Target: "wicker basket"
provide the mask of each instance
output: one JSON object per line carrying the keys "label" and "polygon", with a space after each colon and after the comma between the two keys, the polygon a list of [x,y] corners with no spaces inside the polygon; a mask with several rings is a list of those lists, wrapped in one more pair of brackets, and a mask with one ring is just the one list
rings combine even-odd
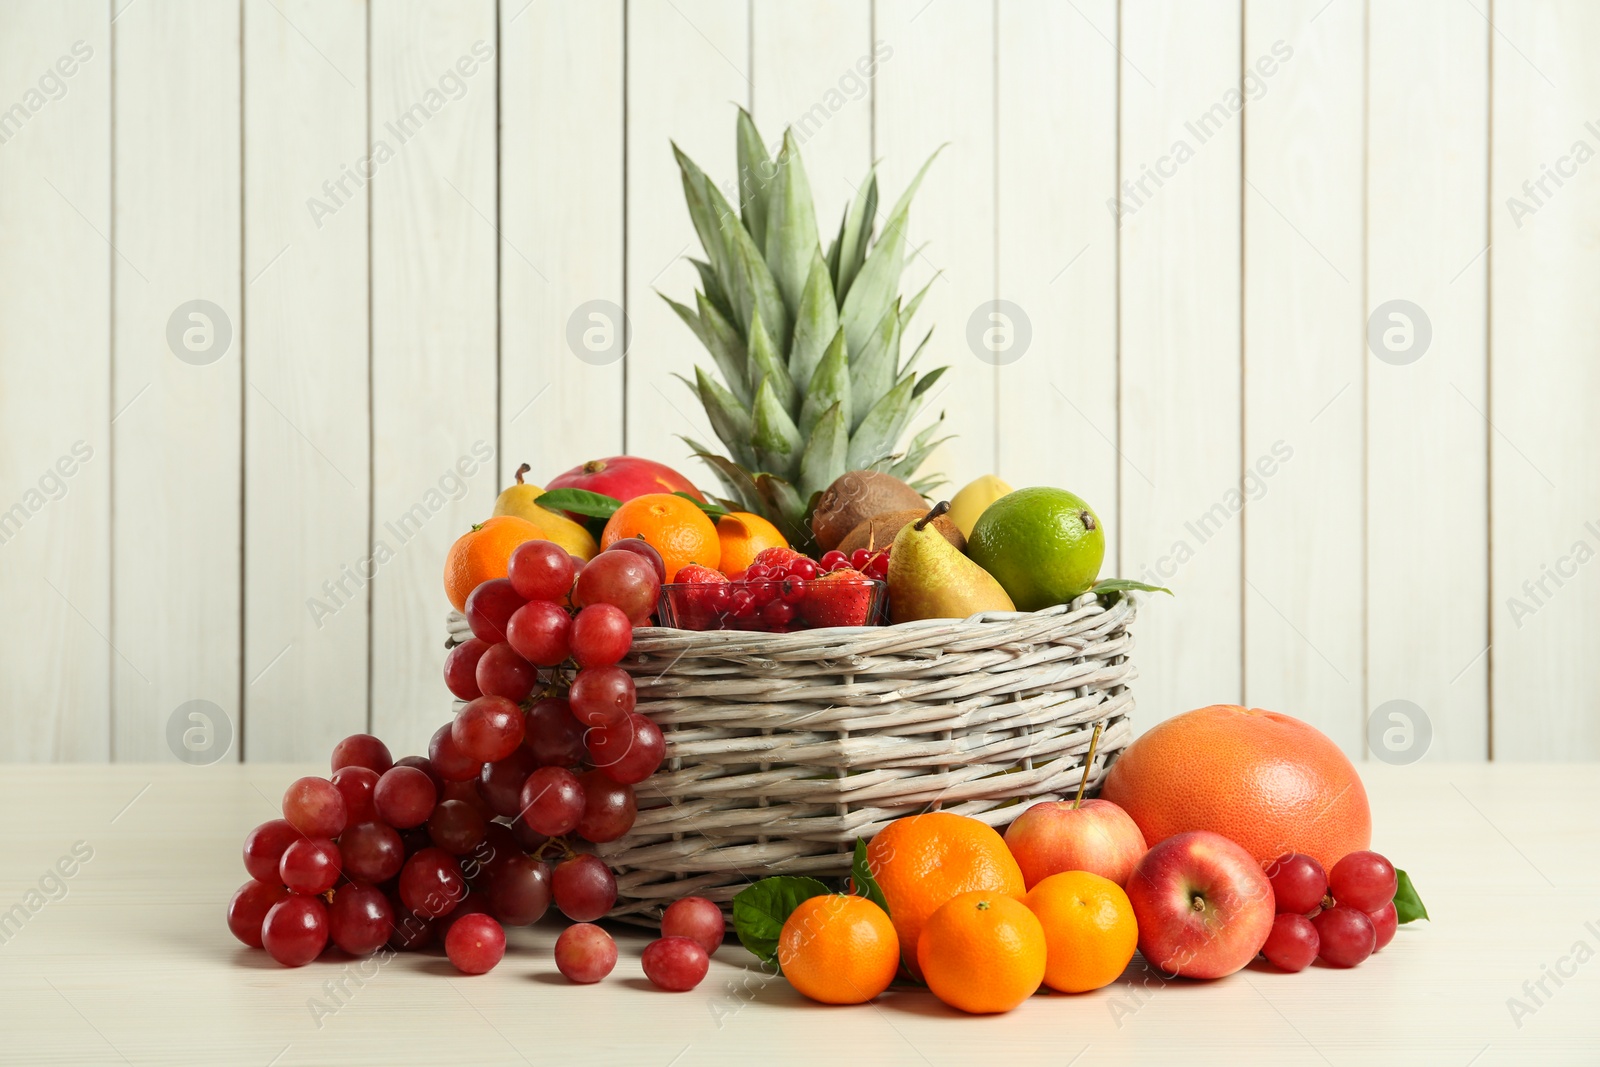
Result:
{"label": "wicker basket", "polygon": [[[987,613],[964,620],[935,620],[885,627],[827,629],[780,634],[650,628],[638,630],[625,664],[639,688],[639,710],[661,725],[667,744],[667,763],[637,789],[640,813],[628,837],[597,849],[617,873],[619,900],[612,917],[650,924],[675,898],[698,893],[726,906],[736,892],[757,878],[775,874],[846,875],[856,839],[869,837],[895,818],[936,808],[963,813],[998,827],[1009,823],[1024,802],[1059,798],[1076,790],[1095,722],[1106,721],[1089,782],[1097,784],[1109,759],[1130,741],[1133,600],[1125,596],[1109,604],[1088,593],[1071,604],[1032,613]],[[452,641],[466,630],[463,618],[451,617]]]}

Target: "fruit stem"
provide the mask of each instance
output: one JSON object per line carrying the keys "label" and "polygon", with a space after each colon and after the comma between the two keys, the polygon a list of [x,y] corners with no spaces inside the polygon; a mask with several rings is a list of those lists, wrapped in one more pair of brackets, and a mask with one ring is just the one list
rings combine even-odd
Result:
{"label": "fruit stem", "polygon": [[1088,778],[1092,770],[1093,759],[1105,722],[1105,720],[1096,723],[1089,748],[1085,759],[1084,768],[1073,804],[1073,810],[1077,810],[1081,804],[1086,787]]}
{"label": "fruit stem", "polygon": [[1091,512],[1086,510],[1080,513],[1080,520],[1087,531],[1094,531],[1096,528],[1095,518]]}
{"label": "fruit stem", "polygon": [[516,484],[520,485],[524,484],[524,475],[531,470],[531,466],[527,463],[523,463],[515,470],[515,480]]}
{"label": "fruit stem", "polygon": [[950,510],[950,505],[948,501],[940,501],[921,519],[914,524],[914,529],[921,531],[934,519],[946,513]]}

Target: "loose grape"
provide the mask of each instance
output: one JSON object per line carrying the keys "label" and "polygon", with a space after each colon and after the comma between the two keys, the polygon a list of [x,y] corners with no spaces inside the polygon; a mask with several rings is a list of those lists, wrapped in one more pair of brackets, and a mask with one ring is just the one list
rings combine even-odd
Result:
{"label": "loose grape", "polygon": [[481,771],[481,763],[461,751],[453,739],[453,721],[439,727],[431,738],[429,748],[429,761],[435,775],[443,781],[470,781],[476,779]]}
{"label": "loose grape", "polygon": [[490,914],[486,893],[476,892],[469,889],[460,902],[446,915],[433,922],[433,933],[441,942],[447,939],[450,928],[459,920],[473,914],[486,915]]}
{"label": "loose grape", "polygon": [[377,822],[366,822],[347,829],[339,839],[342,872],[353,881],[374,884],[387,881],[399,874],[405,859],[405,850],[399,834],[388,825]]}
{"label": "loose grape", "polygon": [[1338,905],[1320,913],[1310,920],[1315,927],[1320,939],[1319,955],[1324,962],[1336,967],[1354,967],[1371,955],[1376,946],[1376,931],[1373,923],[1366,913],[1345,905]]}
{"label": "loose grape", "polygon": [[1327,890],[1327,879],[1320,863],[1310,855],[1289,852],[1268,864],[1265,869],[1274,893],[1277,912],[1305,915],[1319,906]]}
{"label": "loose grape", "polygon": [[575,584],[573,603],[580,608],[599,603],[609,603],[621,609],[635,625],[641,624],[655,609],[662,583],[652,566],[635,552],[609,550],[599,554],[584,567]]}
{"label": "loose grape", "polygon": [[386,943],[391,935],[394,915],[389,900],[380,889],[370,886],[347,884],[336,891],[328,910],[330,939],[342,950],[356,956],[368,955]]}
{"label": "loose grape", "polygon": [[666,570],[663,558],[658,550],[640,537],[618,539],[606,551],[629,551],[638,555],[649,563],[656,574],[658,581],[664,583],[666,579]]}
{"label": "loose grape", "polygon": [[721,910],[716,904],[704,897],[692,896],[678,899],[663,912],[660,931],[663,936],[680,936],[689,938],[698,944],[709,954],[714,953],[722,943],[726,930],[725,919]]}
{"label": "loose grape", "polygon": [[554,947],[554,959],[559,972],[570,981],[581,984],[592,984],[604,979],[614,969],[618,955],[617,947],[611,936],[602,928],[591,923],[579,923],[566,928],[558,938]]}
{"label": "loose grape", "polygon": [[506,640],[506,632],[509,619],[526,601],[506,578],[495,578],[480,583],[467,598],[464,612],[469,626],[476,637],[492,645]]}
{"label": "loose grape", "polygon": [[635,709],[636,691],[632,678],[622,669],[614,666],[580,670],[574,679],[567,697],[574,716],[584,725],[593,727],[621,721]]}
{"label": "loose grape", "polygon": [[227,921],[230,931],[239,941],[252,948],[262,948],[262,930],[265,916],[275,904],[289,895],[288,889],[278,884],[269,884],[252,878],[239,888],[230,900],[227,911]]}
{"label": "loose grape", "polygon": [[476,788],[484,804],[493,815],[514,819],[521,811],[521,789],[527,778],[540,764],[528,746],[526,738],[524,745],[502,760],[484,764]]}
{"label": "loose grape", "polygon": [[469,914],[451,925],[445,938],[446,953],[451,963],[464,974],[474,975],[488,972],[503,958],[505,950],[505,935],[502,926],[491,917],[483,914]]}
{"label": "loose grape", "polygon": [[1380,951],[1394,938],[1398,924],[1397,911],[1392,901],[1376,911],[1367,914],[1372,921],[1375,929],[1375,939],[1374,952]]}
{"label": "loose grape", "polygon": [[584,813],[585,803],[585,791],[577,776],[565,768],[547,766],[535,770],[527,779],[522,790],[522,818],[532,830],[549,837],[559,836],[571,832],[578,824]]}
{"label": "loose grape", "polygon": [[293,782],[283,796],[283,816],[298,831],[308,837],[336,837],[343,830],[348,818],[342,794],[329,780],[317,777],[305,777]]}
{"label": "loose grape", "polygon": [[467,890],[456,858],[443,850],[433,846],[421,850],[407,860],[400,874],[398,886],[402,902],[407,909],[426,919],[435,919],[447,914],[461,901]]}
{"label": "loose grape", "polygon": [[340,853],[337,845],[328,838],[300,838],[287,847],[280,861],[280,881],[293,892],[314,895],[324,893],[336,884],[340,873]]}
{"label": "loose grape", "polygon": [[1329,887],[1336,902],[1364,912],[1377,911],[1392,900],[1397,890],[1397,876],[1394,866],[1385,858],[1373,851],[1356,851],[1348,854],[1338,861],[1329,874]]}
{"label": "loose grape", "polygon": [[373,796],[373,792],[381,773],[365,766],[349,765],[334,772],[332,782],[339,790],[345,801],[348,825],[371,821],[376,818]]}
{"label": "loose grape", "polygon": [[646,976],[652,984],[663,990],[677,992],[691,990],[703,980],[709,968],[709,958],[704,948],[689,937],[669,936],[654,941],[643,950],[641,962]]}
{"label": "loose grape", "polygon": [[609,604],[593,604],[582,609],[572,622],[570,638],[571,653],[580,668],[595,668],[611,666],[619,662],[631,647],[633,627],[628,617],[621,609]]}
{"label": "loose grape", "polygon": [[444,680],[453,695],[462,700],[470,700],[482,695],[476,679],[477,665],[491,644],[474,636],[451,649],[445,659]]}
{"label": "loose grape", "polygon": [[614,875],[598,857],[585,853],[579,853],[563,861],[554,868],[551,877],[552,896],[557,907],[567,918],[580,922],[591,922],[606,915],[616,903],[616,884]]}
{"label": "loose grape", "polygon": [[515,702],[501,696],[484,696],[467,704],[456,716],[450,730],[457,749],[477,764],[481,776],[481,765],[509,757],[522,744],[525,728],[524,715]]}
{"label": "loose grape", "polygon": [[393,759],[387,746],[378,738],[369,734],[354,734],[340,741],[333,749],[331,760],[331,771],[336,772],[346,767],[353,766],[365,767],[380,775],[393,765]]}
{"label": "loose grape", "polygon": [[407,829],[421,825],[428,819],[436,804],[437,794],[432,781],[421,771],[413,767],[396,766],[381,776],[374,790],[374,803],[379,816],[384,822],[398,829]]}
{"label": "loose grape", "polygon": [[537,672],[534,666],[507,642],[500,642],[487,649],[478,661],[475,676],[479,690],[486,697],[495,697],[519,703],[529,696],[538,682]]}
{"label": "loose grape", "polygon": [[290,894],[272,906],[264,917],[261,934],[263,946],[272,958],[281,964],[292,967],[303,966],[318,957],[328,941],[328,921],[327,910],[321,897]]}
{"label": "loose grape", "polygon": [[516,592],[527,601],[562,601],[570,594],[576,575],[572,557],[564,549],[550,541],[538,540],[523,543],[513,550],[508,560],[508,578]]}
{"label": "loose grape", "polygon": [[485,838],[487,831],[487,821],[481,811],[468,803],[458,800],[445,800],[435,807],[427,823],[430,837],[434,845],[455,856],[465,855],[473,851]]}
{"label": "loose grape", "polygon": [[580,763],[585,757],[584,734],[586,728],[572,715],[569,701],[561,698],[547,698],[536,702],[527,714],[525,732],[525,745],[539,765],[571,767]]}
{"label": "loose grape", "polygon": [[637,815],[636,797],[631,786],[615,782],[596,769],[579,776],[584,795],[584,809],[574,830],[584,839],[597,844],[619,839],[631,829]]}
{"label": "loose grape", "polygon": [[1284,912],[1277,915],[1261,951],[1267,960],[1284,971],[1295,972],[1301,971],[1315,959],[1319,951],[1320,937],[1314,924],[1302,914],[1294,912]]}
{"label": "loose grape", "polygon": [[256,827],[247,834],[243,847],[244,866],[254,880],[275,885],[279,884],[279,866],[282,855],[289,844],[304,836],[285,819],[273,819]]}
{"label": "loose grape", "polygon": [[489,911],[505,925],[528,925],[538,921],[546,912],[551,901],[551,877],[548,865],[525,854],[519,852],[512,855],[497,869],[488,889]]}

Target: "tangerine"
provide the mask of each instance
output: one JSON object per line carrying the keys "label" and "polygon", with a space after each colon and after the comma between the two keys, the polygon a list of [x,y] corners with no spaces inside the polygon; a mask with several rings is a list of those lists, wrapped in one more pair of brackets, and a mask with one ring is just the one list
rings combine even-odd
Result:
{"label": "tangerine", "polygon": [[672,582],[678,570],[692,562],[718,570],[721,559],[721,548],[716,527],[695,502],[671,493],[651,493],[636,497],[622,504],[606,523],[600,544],[603,551],[624,538],[637,537],[656,548],[662,557],[668,582]]}
{"label": "tangerine", "polygon": [[547,538],[542,528],[521,517],[503,515],[493,517],[475,526],[456,540],[447,554],[444,571],[444,586],[448,598],[457,611],[464,611],[467,597],[484,581],[507,577],[510,554],[523,542]]}
{"label": "tangerine", "polygon": [[887,989],[899,968],[900,946],[893,924],[881,907],[862,896],[826,893],[801,902],[784,923],[778,943],[778,960],[784,975],[800,994],[826,1004],[864,1004]]}
{"label": "tangerine", "polygon": [[987,890],[962,893],[943,904],[927,921],[916,949],[920,967],[929,989],[944,1003],[970,1013],[999,1013],[1014,1009],[1038,989],[1046,973],[1048,949],[1045,932],[1037,916],[1020,902],[1009,896]]}
{"label": "tangerine", "polygon": [[1048,945],[1044,984],[1057,992],[1076,993],[1102,988],[1118,978],[1128,966],[1137,945],[1138,929],[1131,903],[1125,891],[1112,880],[1086,871],[1068,871],[1049,876],[1037,883],[1022,900],[1041,922]]}
{"label": "tangerine", "polygon": [[717,520],[716,527],[721,549],[719,569],[725,574],[733,574],[749,567],[761,551],[770,548],[789,548],[788,542],[782,533],[770,522],[761,516],[746,512],[729,512]]}
{"label": "tangerine", "polygon": [[919,978],[918,936],[931,915],[953,897],[976,889],[1020,900],[1026,890],[1022,873],[1000,834],[980,820],[948,812],[934,812],[897,819],[876,835],[867,847],[868,865],[883,892],[907,968]]}

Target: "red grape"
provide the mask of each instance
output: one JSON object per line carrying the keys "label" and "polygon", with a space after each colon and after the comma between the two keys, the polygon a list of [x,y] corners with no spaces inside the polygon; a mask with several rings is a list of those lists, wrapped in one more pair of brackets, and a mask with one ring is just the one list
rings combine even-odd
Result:
{"label": "red grape", "polygon": [[504,956],[506,939],[503,929],[492,917],[482,914],[470,914],[452,923],[445,938],[446,953],[451,963],[462,973],[471,975],[482,974],[492,969]]}
{"label": "red grape", "polygon": [[514,818],[521,813],[521,789],[527,778],[538,767],[538,761],[525,743],[505,759],[483,765],[476,789],[485,806],[492,814],[508,818]]}
{"label": "red grape", "polygon": [[468,781],[478,778],[482,765],[460,750],[453,739],[453,721],[439,727],[431,739],[429,749],[429,761],[436,775],[443,781]]}
{"label": "red grape", "polygon": [[485,840],[467,856],[461,858],[461,865],[466,878],[480,887],[489,885],[502,867],[513,857],[523,854],[510,828],[499,822],[490,822],[487,827]]}
{"label": "red grape", "polygon": [[528,925],[538,921],[545,913],[551,901],[551,879],[549,865],[525,854],[518,852],[510,856],[497,869],[488,889],[489,911],[505,925]]}
{"label": "red grape", "polygon": [[334,772],[332,782],[339,790],[345,802],[347,815],[347,826],[371,821],[376,818],[373,792],[381,773],[364,766],[351,765]]}
{"label": "red grape", "polygon": [[615,903],[617,891],[614,875],[599,858],[587,853],[579,853],[563,861],[554,868],[551,877],[552,896],[557,907],[567,918],[580,922],[589,922],[601,918],[609,912]]}
{"label": "red grape", "polygon": [[664,738],[659,727],[649,718],[634,712],[622,722],[590,729],[585,739],[592,763],[614,781],[630,785],[640,783],[653,774],[663,761],[665,749]]}
{"label": "red grape", "polygon": [[445,800],[435,807],[427,823],[432,843],[457,857],[472,852],[485,838],[487,831],[487,820],[479,809],[462,800]]}
{"label": "red grape", "polygon": [[340,853],[338,847],[332,840],[324,838],[302,838],[288,845],[280,861],[280,881],[293,892],[314,895],[328,891],[337,883],[340,872]]}
{"label": "red grape", "polygon": [[444,941],[448,936],[449,931],[456,921],[473,914],[489,915],[490,911],[487,902],[486,893],[469,890],[458,904],[446,915],[434,921],[434,933],[440,941]]}
{"label": "red grape", "polygon": [[1282,912],[1277,915],[1261,951],[1268,961],[1284,971],[1293,972],[1301,971],[1315,959],[1319,951],[1320,937],[1314,924],[1302,914],[1295,912]]}
{"label": "red grape", "polygon": [[285,792],[282,805],[284,818],[298,831],[308,837],[336,837],[346,826],[347,814],[342,794],[329,780],[317,777],[304,777],[294,782]]}
{"label": "red grape", "polygon": [[395,766],[403,766],[414,767],[424,772],[435,785],[436,790],[442,791],[446,783],[445,779],[440,775],[430,759],[425,756],[412,755],[401,758],[395,762]]}
{"label": "red grape", "polygon": [[584,791],[584,808],[575,830],[582,838],[597,844],[616,840],[626,834],[632,827],[637,815],[636,800],[632,786],[616,783],[597,770],[591,770],[578,777]]}
{"label": "red grape", "polygon": [[366,822],[350,828],[338,839],[343,873],[354,881],[371,884],[387,881],[399,873],[405,859],[404,848],[399,834],[389,826],[378,822]]}
{"label": "red grape", "polygon": [[1366,913],[1345,905],[1338,905],[1320,913],[1310,920],[1315,927],[1320,939],[1319,955],[1324,962],[1336,967],[1354,967],[1366,959],[1376,948],[1376,928]]}
{"label": "red grape", "polygon": [[433,923],[406,908],[400,899],[396,890],[387,894],[394,918],[393,929],[388,942],[389,946],[399,951],[415,951],[426,947],[433,938]]}
{"label": "red grape", "polygon": [[279,865],[283,852],[293,841],[301,839],[303,835],[285,819],[273,819],[256,827],[247,834],[243,847],[244,866],[254,880],[275,885],[281,884],[279,880]]}
{"label": "red grape", "polygon": [[677,992],[691,990],[703,980],[709,968],[709,958],[704,948],[689,937],[667,936],[650,943],[643,951],[641,962],[646,976],[652,984],[663,990]]}
{"label": "red grape", "polygon": [[515,819],[510,826],[512,834],[519,848],[529,852],[536,852],[551,839],[546,835],[540,834],[530,828],[523,819]]}
{"label": "red grape", "polygon": [[252,878],[239,888],[230,901],[227,910],[227,922],[230,930],[239,941],[252,948],[262,948],[262,929],[265,916],[274,905],[288,895],[288,890],[281,885],[262,882]]}
{"label": "red grape", "polygon": [[692,896],[678,899],[664,911],[660,927],[662,936],[683,936],[695,941],[709,954],[713,954],[722,943],[726,930],[725,920],[722,911],[715,903],[704,897]]}
{"label": "red grape", "polygon": [[437,803],[437,792],[431,780],[421,771],[413,767],[392,767],[379,779],[373,794],[375,806],[380,818],[386,823],[398,829],[407,829],[424,824]]}
{"label": "red grape", "polygon": [[527,601],[562,601],[571,593],[576,571],[573,559],[564,549],[550,541],[536,540],[523,543],[513,550],[508,560],[508,578],[517,593]]}
{"label": "red grape", "polygon": [[621,668],[613,666],[578,671],[568,692],[568,701],[575,717],[584,725],[594,727],[621,721],[634,710],[636,702],[636,689],[631,677]]}
{"label": "red grape", "polygon": [[617,961],[618,951],[614,940],[604,929],[591,923],[579,923],[569,927],[561,933],[554,946],[554,958],[559,972],[570,981],[581,984],[597,983],[611,973]]}
{"label": "red grape", "polygon": [[439,803],[450,800],[462,802],[479,812],[486,821],[494,816],[494,812],[490,810],[482,795],[477,781],[449,782],[439,794]]}
{"label": "red grape", "polygon": [[641,556],[633,552],[608,550],[599,554],[584,567],[576,582],[573,597],[574,605],[580,608],[599,603],[608,603],[620,608],[634,624],[640,624],[655,610],[662,582],[652,566]]}
{"label": "red grape", "polygon": [[560,836],[573,830],[583,816],[585,808],[585,791],[578,777],[569,770],[558,767],[540,767],[528,777],[522,788],[522,818],[532,830],[548,837]]}
{"label": "red grape", "polygon": [[472,637],[451,649],[445,658],[444,679],[447,687],[459,700],[470,700],[482,695],[476,679],[477,664],[491,644],[476,637]]}
{"label": "red grape", "polygon": [[633,537],[617,540],[606,551],[627,551],[635,553],[648,562],[656,574],[658,582],[664,583],[666,579],[666,570],[663,558],[657,549],[641,538]]}
{"label": "red grape", "polygon": [[1398,922],[1396,909],[1392,901],[1376,911],[1367,914],[1372,921],[1375,929],[1375,941],[1374,952],[1382,950],[1393,938],[1397,930]]}
{"label": "red grape", "polygon": [[508,628],[508,640],[512,648],[530,663],[545,667],[555,666],[566,660],[569,654],[569,643],[572,620],[566,609],[550,601],[533,601],[521,608],[513,617]]}
{"label": "red grape", "polygon": [[457,714],[450,730],[457,749],[479,765],[479,777],[482,765],[509,757],[522,744],[525,727],[523,711],[512,701],[501,696],[483,696],[469,703]]}
{"label": "red grape", "polygon": [[507,578],[495,578],[480,583],[466,599],[464,614],[475,637],[491,644],[506,641],[506,630],[509,619],[526,601],[516,590]]}
{"label": "red grape", "polygon": [[459,903],[466,893],[466,886],[455,857],[435,846],[421,850],[407,860],[400,874],[398,886],[401,899],[406,908],[426,919],[435,919],[447,914]]}
{"label": "red grape", "polygon": [[572,767],[580,763],[585,758],[584,727],[572,714],[569,702],[561,698],[547,698],[536,702],[527,714],[525,730],[525,745],[539,765]]}
{"label": "red grape", "polygon": [[520,702],[528,697],[539,682],[536,668],[507,642],[500,642],[487,649],[477,662],[475,677],[479,690],[485,695]]}
{"label": "red grape", "polygon": [[628,617],[621,609],[609,604],[593,604],[582,609],[572,622],[570,638],[571,653],[580,668],[594,668],[611,666],[619,662],[628,651],[632,642],[632,625]]}
{"label": "red grape", "polygon": [[1372,851],[1358,851],[1347,854],[1335,864],[1329,875],[1330,890],[1336,902],[1364,912],[1377,911],[1392,900],[1397,890],[1397,875],[1394,867],[1386,858]]}
{"label": "red grape", "polygon": [[332,750],[331,769],[334,773],[348,766],[359,766],[367,768],[380,775],[393,765],[393,759],[387,746],[378,738],[369,734],[354,734],[340,741]]}
{"label": "red grape", "polygon": [[1268,864],[1265,869],[1274,893],[1277,912],[1304,915],[1316,909],[1321,903],[1327,888],[1327,881],[1323,868],[1315,858],[1305,854],[1288,853]]}
{"label": "red grape", "polygon": [[394,915],[389,901],[382,891],[372,886],[347,884],[336,891],[328,909],[329,935],[336,946],[352,955],[363,956],[372,953],[387,942],[392,932]]}
{"label": "red grape", "polygon": [[320,955],[328,940],[328,911],[320,897],[291,894],[273,905],[264,918],[261,934],[263,946],[273,959],[286,966],[297,967],[309,963]]}

